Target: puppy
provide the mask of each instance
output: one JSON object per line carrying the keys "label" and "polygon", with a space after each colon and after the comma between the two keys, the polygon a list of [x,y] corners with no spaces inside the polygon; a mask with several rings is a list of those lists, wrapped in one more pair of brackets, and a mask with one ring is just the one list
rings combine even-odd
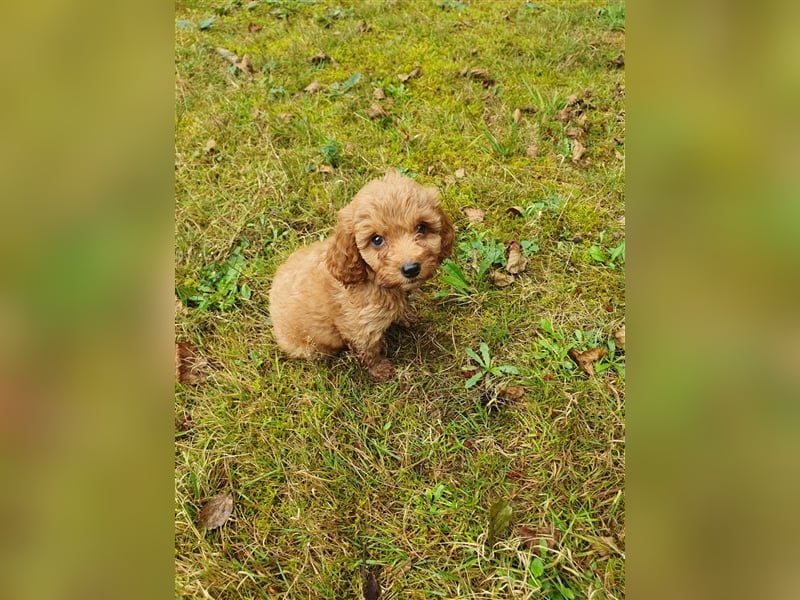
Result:
{"label": "puppy", "polygon": [[346,206],[339,211],[336,229],[327,239],[296,251],[277,269],[270,292],[270,311],[275,339],[282,350],[292,357],[310,357],[316,355],[331,355],[348,346],[375,381],[386,381],[394,376],[395,369],[384,353],[384,333],[393,322],[408,326],[412,318],[407,294],[422,285],[452,251],[454,236],[452,224],[441,208],[436,189],[424,187],[394,171],[365,185]]}

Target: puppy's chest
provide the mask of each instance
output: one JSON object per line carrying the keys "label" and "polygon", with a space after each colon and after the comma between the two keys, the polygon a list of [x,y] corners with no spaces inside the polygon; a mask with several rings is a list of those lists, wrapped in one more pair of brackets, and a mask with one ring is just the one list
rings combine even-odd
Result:
{"label": "puppy's chest", "polygon": [[408,300],[405,293],[396,293],[378,288],[372,288],[365,298],[352,298],[351,309],[358,313],[360,321],[365,324],[369,323],[371,328],[382,329],[388,328],[391,323],[397,321],[406,311],[408,304]]}

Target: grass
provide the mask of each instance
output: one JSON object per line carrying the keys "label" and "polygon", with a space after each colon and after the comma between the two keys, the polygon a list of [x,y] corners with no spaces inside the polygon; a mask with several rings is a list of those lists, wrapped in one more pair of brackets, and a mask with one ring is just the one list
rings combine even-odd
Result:
{"label": "grass", "polygon": [[[176,245],[177,338],[194,346],[209,362],[205,382],[176,386],[175,595],[182,598],[361,598],[363,546],[386,598],[624,598],[624,353],[614,345],[614,334],[624,323],[624,72],[611,64],[624,50],[624,4],[596,2],[317,2],[312,0],[178,1],[176,11]],[[399,375],[389,384],[373,385],[349,354],[319,362],[288,361],[271,338],[267,301],[271,275],[290,252],[331,232],[336,212],[360,186],[393,167],[438,188],[457,229],[456,253],[443,271],[417,295],[421,323],[409,331],[389,330],[389,350]],[[219,530],[199,530],[196,518],[205,501],[223,490],[234,494],[234,514]],[[490,277],[507,266],[505,250],[511,240],[519,241],[528,266],[501,288]],[[566,354],[599,346],[610,349],[589,378]],[[490,508],[507,504],[512,510],[508,526],[494,527],[488,547]],[[220,56],[218,46],[250,60],[252,76]],[[490,358],[480,380],[466,386],[484,349]],[[500,402],[485,400],[512,385],[525,393]],[[464,208],[485,210],[482,222],[469,222]],[[370,117],[367,110],[377,101],[387,114]],[[585,156],[573,162],[576,139],[586,148]],[[488,77],[461,75],[468,69],[487,69]],[[410,74],[418,64],[422,72],[401,82],[397,74]],[[315,80],[323,87],[315,94],[303,90]]]}

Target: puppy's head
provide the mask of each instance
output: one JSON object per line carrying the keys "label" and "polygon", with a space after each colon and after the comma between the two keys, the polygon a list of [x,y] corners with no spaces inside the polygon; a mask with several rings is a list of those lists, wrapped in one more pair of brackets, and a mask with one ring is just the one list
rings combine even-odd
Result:
{"label": "puppy's head", "polygon": [[334,276],[345,284],[351,284],[372,279],[377,285],[389,288],[398,288],[408,291],[415,289],[432,276],[438,266],[452,252],[454,233],[451,222],[441,209],[437,189],[424,187],[392,170],[384,178],[371,181],[358,192],[349,205],[339,211],[339,220],[326,261],[327,267]]}

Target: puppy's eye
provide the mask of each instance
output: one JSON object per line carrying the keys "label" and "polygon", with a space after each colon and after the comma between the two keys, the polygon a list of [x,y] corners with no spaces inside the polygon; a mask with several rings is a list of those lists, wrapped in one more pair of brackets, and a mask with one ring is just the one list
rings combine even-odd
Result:
{"label": "puppy's eye", "polygon": [[423,235],[427,232],[428,228],[426,224],[425,223],[421,223],[417,225],[415,230],[417,234]]}
{"label": "puppy's eye", "polygon": [[385,243],[385,239],[382,236],[376,235],[372,237],[370,241],[373,247],[378,248],[382,247]]}

